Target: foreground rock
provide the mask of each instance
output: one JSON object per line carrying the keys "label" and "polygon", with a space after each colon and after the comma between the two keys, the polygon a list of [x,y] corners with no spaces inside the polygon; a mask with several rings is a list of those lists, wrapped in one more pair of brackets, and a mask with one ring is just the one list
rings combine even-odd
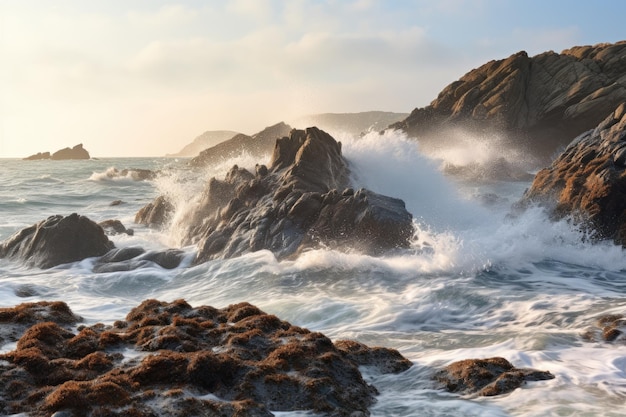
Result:
{"label": "foreground rock", "polygon": [[520,52],[506,59],[491,61],[482,66],[467,73],[459,80],[447,86],[429,106],[415,109],[408,118],[389,127],[406,131],[410,135],[420,138],[420,144],[427,149],[431,142],[439,146],[451,136],[451,129],[459,127],[482,135],[491,132],[503,132],[514,145],[521,145],[541,159],[546,160],[558,149],[583,132],[596,126],[611,111],[626,99],[626,40],[613,44],[575,47],[558,53],[546,52],[530,58],[525,52]]}
{"label": "foreground rock", "polygon": [[[203,415],[236,416],[272,416],[269,410],[280,411],[310,410],[323,415],[342,416],[367,416],[369,406],[375,401],[376,389],[365,382],[359,371],[359,366],[367,366],[377,372],[402,372],[412,365],[394,349],[370,348],[359,343],[346,341],[334,343],[323,335],[294,326],[247,303],[232,305],[222,309],[205,306],[193,308],[182,300],[167,303],[148,299],[130,312],[124,321],[116,321],[113,326],[98,324],[80,328],[76,334],[71,326],[77,319],[64,303],[46,303],[24,304],[11,309],[0,309],[0,322],[19,331],[16,349],[0,356],[0,413],[7,415],[26,413],[33,416],[66,415],[122,415],[139,417],[160,415],[177,416]],[[63,312],[55,316],[52,311]]]}
{"label": "foreground rock", "polygon": [[567,148],[549,167],[538,172],[532,184],[523,197],[522,205],[536,203],[545,205],[557,219],[570,215],[576,221],[590,228],[593,239],[611,239],[622,245],[626,245],[626,104],[622,104],[594,129],[585,133],[574,140]]}
{"label": "foreground rock", "polygon": [[108,239],[100,226],[87,218],[75,213],[65,217],[58,215],[52,216],[45,220],[19,231],[0,244],[0,258],[9,258],[23,261],[28,265],[43,268],[50,268],[62,264],[79,261],[91,257],[102,256],[114,247],[113,243]]}
{"label": "foreground rock", "polygon": [[554,375],[549,372],[525,368],[520,369],[516,368],[504,358],[496,357],[495,358],[462,360],[451,364],[434,375],[434,379],[443,385],[445,389],[451,392],[470,395],[487,396],[494,396],[508,393],[518,388],[529,381],[537,381],[553,379]]}
{"label": "foreground rock", "polygon": [[191,166],[200,167],[226,161],[240,155],[245,152],[255,157],[259,158],[272,152],[276,139],[277,139],[289,134],[291,127],[282,122],[275,125],[268,127],[262,131],[250,136],[243,134],[238,134],[201,152],[189,162]]}
{"label": "foreground rock", "polygon": [[49,152],[41,152],[22,159],[26,160],[39,160],[43,159],[62,160],[91,159],[87,150],[83,148],[83,144],[79,144],[71,148],[68,147],[57,151],[52,154]]}
{"label": "foreground rock", "polygon": [[[344,250],[353,250],[376,255],[395,249],[408,247],[413,233],[412,216],[405,209],[404,202],[363,189],[356,191],[350,188],[348,164],[341,154],[341,145],[329,135],[315,127],[304,130],[292,130],[290,136],[277,140],[269,167],[258,166],[254,174],[237,166],[233,167],[223,180],[211,179],[196,205],[176,227],[186,230],[183,244],[197,244],[198,250],[197,263],[219,258],[228,258],[263,249],[271,250],[278,258],[287,257],[308,248],[327,247]],[[137,213],[136,222],[153,225],[159,220],[167,219],[173,207],[164,196]]]}

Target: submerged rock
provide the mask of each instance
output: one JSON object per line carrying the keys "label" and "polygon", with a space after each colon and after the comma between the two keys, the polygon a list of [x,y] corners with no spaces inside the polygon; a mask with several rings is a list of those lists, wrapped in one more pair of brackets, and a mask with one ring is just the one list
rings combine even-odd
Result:
{"label": "submerged rock", "polygon": [[434,379],[450,392],[473,395],[486,396],[494,396],[508,393],[520,387],[528,381],[537,381],[553,379],[554,375],[549,372],[525,368],[516,368],[504,358],[495,357],[486,359],[471,359],[454,362],[434,375]]}
{"label": "submerged rock", "polygon": [[[308,248],[323,246],[343,250],[356,250],[370,254],[378,255],[390,250],[408,247],[413,234],[412,215],[407,212],[403,201],[362,189],[355,191],[350,187],[348,164],[341,154],[341,145],[326,133],[316,128],[292,130],[289,136],[277,140],[269,168],[260,164],[254,173],[235,166],[229,171],[224,180],[211,179],[196,205],[176,227],[184,231],[183,244],[198,244],[197,263],[219,258],[227,258],[264,249],[270,250],[279,258],[287,257]],[[173,206],[162,196],[144,208],[136,215],[136,221],[146,224],[158,224],[170,214]]]}
{"label": "submerged rock", "polygon": [[79,261],[87,258],[101,256],[113,248],[114,244],[108,239],[100,226],[86,217],[74,213],[65,217],[58,215],[52,216],[45,220],[19,231],[0,244],[0,258],[9,258],[21,260],[28,265],[43,268],[50,268],[62,264]]}
{"label": "submerged rock", "polygon": [[521,201],[522,207],[535,203],[546,206],[556,218],[571,216],[576,222],[588,227],[593,239],[610,239],[626,247],[626,104],[622,104],[600,124],[596,128],[577,137],[549,167],[538,172],[531,186],[524,195]]}
{"label": "submerged rock", "polygon": [[603,315],[596,320],[595,326],[590,327],[582,336],[584,340],[591,342],[597,342],[601,341],[608,342],[626,343],[626,316],[619,314],[612,314],[608,315]]}
{"label": "submerged rock", "polygon": [[[369,366],[381,372],[402,372],[412,365],[394,349],[372,348],[354,342],[333,342],[323,335],[294,326],[247,303],[234,304],[222,309],[205,306],[193,308],[182,299],[169,303],[148,299],[130,312],[124,321],[117,321],[111,326],[101,324],[79,327],[77,334],[66,327],[72,320],[50,321],[51,316],[41,315],[41,322],[30,320],[17,337],[16,349],[0,356],[0,408],[3,414],[64,415],[130,415],[140,417],[166,414],[173,416],[206,415],[235,416],[272,416],[269,410],[280,411],[310,410],[321,415],[344,416],[369,415],[368,407],[375,401],[376,389],[365,381],[359,371],[359,366]],[[47,306],[41,303],[16,306],[12,309],[0,309],[0,321],[5,322],[16,317],[32,317]],[[56,309],[70,311],[64,303],[55,303]]]}

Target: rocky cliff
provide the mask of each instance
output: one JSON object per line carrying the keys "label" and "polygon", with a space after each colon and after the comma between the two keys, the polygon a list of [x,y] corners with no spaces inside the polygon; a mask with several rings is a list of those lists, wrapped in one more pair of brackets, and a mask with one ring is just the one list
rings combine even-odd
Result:
{"label": "rocky cliff", "polygon": [[626,103],[623,103],[594,129],[586,132],[575,139],[566,149],[549,167],[538,172],[531,186],[526,192],[521,202],[524,207],[535,202],[547,207],[556,218],[570,216],[577,222],[588,227],[594,239],[612,239],[617,243],[626,246]]}
{"label": "rocky cliff", "polygon": [[461,127],[477,133],[504,132],[511,142],[522,146],[544,160],[551,157],[558,148],[567,145],[572,138],[595,126],[622,102],[626,100],[626,40],[618,43],[575,47],[558,53],[546,52],[530,58],[526,52],[520,52],[505,59],[491,61],[467,73],[460,79],[448,85],[430,105],[416,109],[404,120],[389,127],[402,130],[418,138],[426,145],[445,140],[448,133],[446,128]]}

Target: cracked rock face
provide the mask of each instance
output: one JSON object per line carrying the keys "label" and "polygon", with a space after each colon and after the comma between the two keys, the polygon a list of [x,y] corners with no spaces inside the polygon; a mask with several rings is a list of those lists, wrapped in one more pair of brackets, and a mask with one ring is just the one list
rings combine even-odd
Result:
{"label": "cracked rock face", "polygon": [[182,299],[170,303],[147,299],[128,314],[125,320],[106,325],[81,326],[75,331],[72,325],[79,320],[64,303],[31,303],[0,310],[0,323],[13,331],[5,335],[4,342],[17,341],[15,350],[0,355],[0,415],[24,413],[35,417],[56,414],[70,416],[109,416],[113,415],[143,417],[159,415],[178,416],[202,415],[213,416],[271,416],[273,411],[311,410],[322,415],[343,416],[369,415],[368,407],[375,401],[376,389],[365,382],[358,367],[365,366],[382,373],[402,372],[412,364],[393,349],[371,348],[357,342],[345,341],[334,343],[325,336],[290,324],[247,303],[235,304],[222,309],[205,306],[193,308]]}
{"label": "cracked rock face", "polygon": [[538,172],[531,186],[522,198],[522,205],[537,203],[547,207],[556,218],[570,216],[577,222],[588,227],[594,239],[610,239],[621,245],[626,245],[626,104],[622,104],[594,129],[578,136],[549,167]]}
{"label": "cracked rock face", "polygon": [[493,60],[467,73],[463,77],[447,86],[429,106],[415,109],[408,118],[391,126],[419,138],[421,144],[427,145],[430,136],[438,143],[446,139],[447,132],[444,128],[456,126],[479,132],[502,131],[514,143],[530,145],[527,150],[544,160],[552,156],[559,147],[564,146],[574,137],[595,126],[610,112],[626,99],[626,41],[616,43],[575,47],[558,53],[547,52],[531,57],[523,51],[501,60]]}
{"label": "cracked rock face", "polygon": [[[412,215],[407,212],[403,201],[366,190],[353,190],[350,186],[348,165],[341,153],[341,145],[326,133],[316,128],[292,130],[289,136],[277,140],[269,167],[258,165],[255,174],[236,166],[231,169],[223,180],[211,179],[194,207],[180,223],[174,226],[184,229],[183,245],[198,244],[197,263],[220,258],[228,258],[263,249],[272,251],[278,258],[288,257],[308,248],[327,247],[344,250],[355,250],[377,256],[391,250],[409,247],[413,232]],[[150,225],[156,216],[152,214],[162,209],[167,214],[167,201],[161,197],[138,213],[136,221]]]}

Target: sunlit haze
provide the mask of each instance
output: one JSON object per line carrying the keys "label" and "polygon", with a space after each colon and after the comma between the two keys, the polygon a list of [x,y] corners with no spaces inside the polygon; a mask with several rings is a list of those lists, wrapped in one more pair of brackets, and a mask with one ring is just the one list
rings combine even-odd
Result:
{"label": "sunlit haze", "polygon": [[429,104],[443,87],[488,60],[504,58],[523,49],[532,55],[550,50],[559,51],[572,46],[623,40],[626,3],[620,0],[592,2],[479,0],[475,1],[298,0],[168,1],[0,0],[0,157],[24,157],[40,151],[53,151],[80,143],[95,157],[116,156],[159,156],[176,152],[206,130],[231,130],[252,134],[272,124],[312,113],[380,110],[404,112]]}

